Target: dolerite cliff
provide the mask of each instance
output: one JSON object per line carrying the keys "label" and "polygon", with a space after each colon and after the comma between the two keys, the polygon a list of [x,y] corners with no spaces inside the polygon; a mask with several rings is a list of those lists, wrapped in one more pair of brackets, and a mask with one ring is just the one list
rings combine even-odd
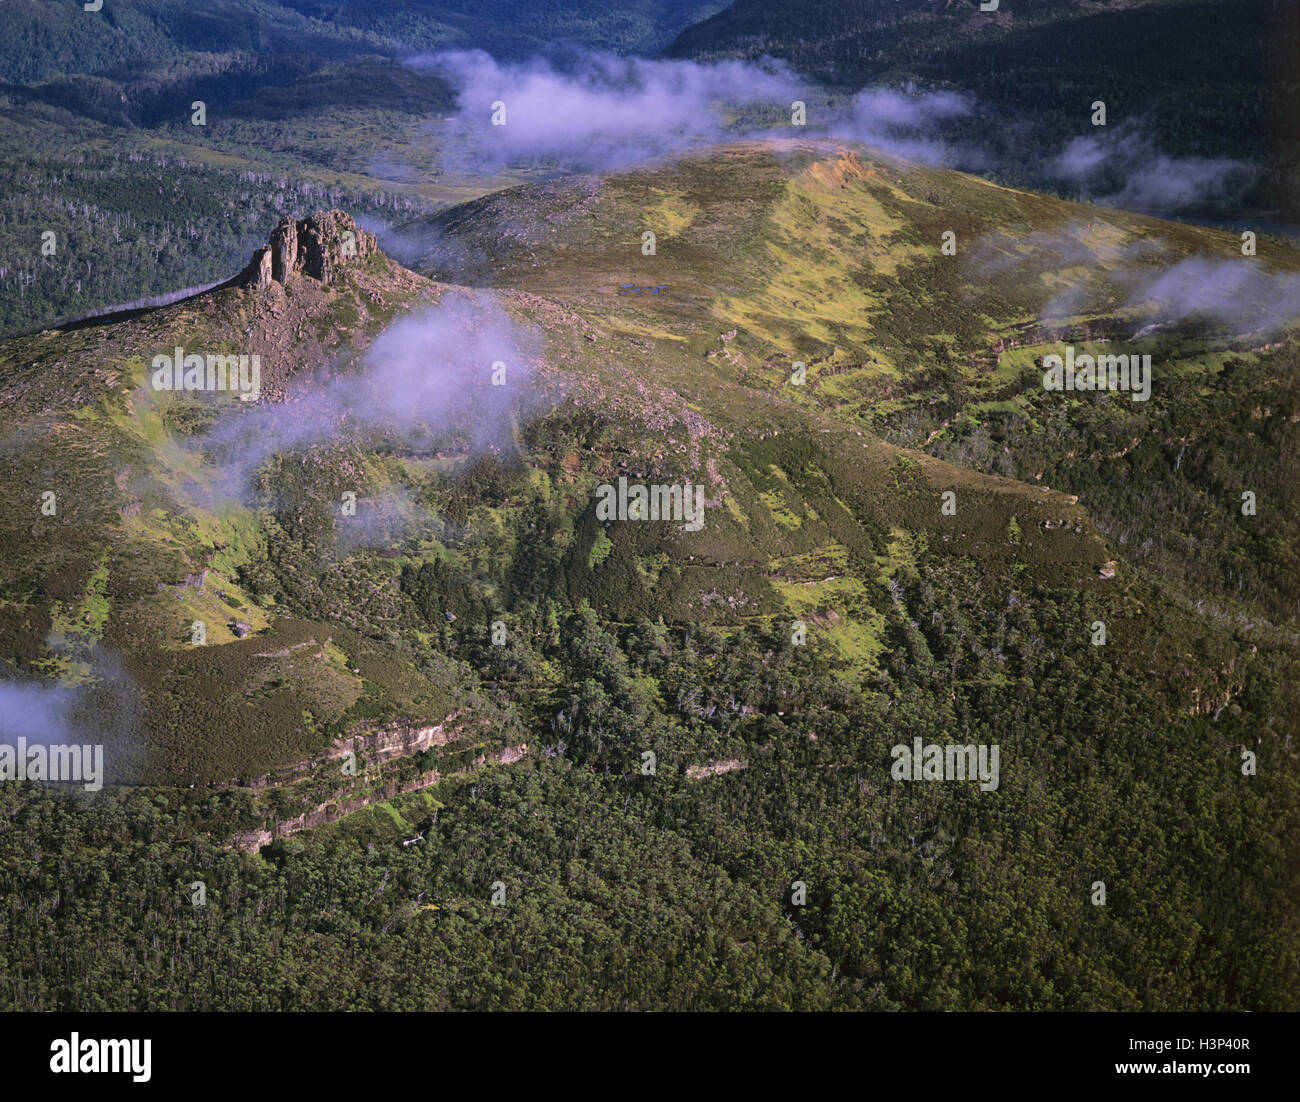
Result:
{"label": "dolerite cliff", "polygon": [[383,255],[374,235],[362,229],[344,210],[326,210],[300,220],[284,218],[241,273],[204,302],[205,319],[226,318],[242,332],[241,342],[262,357],[262,395],[274,401],[285,396],[289,379],[300,371],[356,359],[391,320],[420,301],[436,301],[433,284]]}
{"label": "dolerite cliff", "polygon": [[269,244],[258,250],[240,281],[255,288],[268,287],[270,283],[287,284],[295,275],[303,274],[327,286],[333,282],[339,270],[345,266],[361,264],[377,250],[376,237],[356,225],[351,216],[340,210],[317,212],[305,220],[283,219],[272,233]]}

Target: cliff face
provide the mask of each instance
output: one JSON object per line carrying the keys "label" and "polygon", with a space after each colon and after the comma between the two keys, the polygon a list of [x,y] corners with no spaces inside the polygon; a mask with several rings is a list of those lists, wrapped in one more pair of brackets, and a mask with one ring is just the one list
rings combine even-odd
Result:
{"label": "cliff face", "polygon": [[[259,792],[275,789],[300,793],[290,806],[302,808],[307,800],[315,800],[297,814],[276,818],[267,804],[262,806],[266,817],[261,828],[235,835],[233,845],[247,852],[255,852],[277,839],[292,836],[397,796],[437,785],[443,777],[473,773],[491,764],[512,765],[528,755],[528,743],[493,747],[483,744],[483,725],[461,720],[459,713],[452,712],[439,724],[418,726],[398,723],[359,729],[334,741],[323,753],[311,759],[295,762],[272,774],[262,776],[242,785]],[[461,764],[459,768],[419,770],[416,757],[429,750],[449,747]],[[356,755],[356,776],[342,774],[341,764],[350,753]],[[323,778],[331,778],[328,798],[322,799],[319,784]]]}
{"label": "cliff face", "polygon": [[305,276],[325,285],[332,283],[341,268],[362,263],[378,249],[375,236],[361,229],[347,213],[337,209],[315,213],[305,220],[284,219],[272,233],[269,244],[258,250],[241,278],[241,282],[256,289],[268,287],[272,282],[284,285],[299,276]]}
{"label": "cliff face", "polygon": [[349,752],[370,765],[380,765],[394,759],[421,753],[431,748],[444,746],[461,735],[463,727],[457,724],[458,713],[452,712],[439,724],[428,726],[415,726],[396,724],[358,731],[337,740],[319,757],[292,763],[277,771],[252,780],[243,786],[257,790],[286,784],[309,775],[323,767],[342,760]]}
{"label": "cliff face", "polygon": [[[423,771],[404,781],[390,780],[351,797],[336,798],[323,802],[296,816],[274,821],[268,827],[235,835],[234,845],[245,852],[254,853],[278,838],[290,837],[309,829],[330,823],[373,804],[438,784],[443,777],[438,769]],[[524,743],[514,746],[507,746],[493,752],[477,754],[469,766],[454,771],[449,775],[463,775],[477,771],[489,764],[511,765],[522,760],[528,755],[528,744]],[[400,750],[393,750],[394,755],[400,754]],[[442,745],[436,741],[428,745]]]}
{"label": "cliff face", "polygon": [[366,232],[343,210],[325,210],[300,220],[284,219],[271,234],[268,243],[256,251],[247,267],[204,304],[206,319],[223,318],[232,343],[261,355],[263,397],[274,402],[286,398],[292,377],[313,372],[324,365],[356,362],[395,315],[423,302],[436,301],[436,290],[430,282],[383,255],[373,234]]}
{"label": "cliff face", "polygon": [[299,815],[273,822],[270,827],[237,835],[234,840],[237,847],[247,852],[256,852],[276,839],[295,835],[305,830],[332,822],[352,812],[360,810],[371,804],[437,784],[442,777],[437,769],[421,773],[416,777],[404,782],[390,781],[366,793],[345,799],[326,801]]}
{"label": "cliff face", "polygon": [[327,760],[338,760],[350,752],[372,763],[379,764],[397,757],[420,753],[430,748],[443,746],[459,735],[461,729],[454,724],[459,713],[451,713],[443,722],[436,725],[419,727],[393,726],[355,733],[337,741],[327,755]]}

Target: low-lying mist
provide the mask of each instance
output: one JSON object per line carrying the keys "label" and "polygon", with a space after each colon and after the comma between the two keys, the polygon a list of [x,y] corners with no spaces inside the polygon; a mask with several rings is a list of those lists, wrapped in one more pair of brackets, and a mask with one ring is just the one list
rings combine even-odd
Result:
{"label": "low-lying mist", "polygon": [[[909,85],[868,87],[851,93],[826,89],[777,60],[699,62],[621,57],[606,53],[572,50],[556,55],[502,63],[481,50],[414,56],[406,63],[417,70],[438,72],[458,91],[458,110],[433,130],[445,170],[478,175],[526,165],[573,172],[607,172],[706,145],[752,137],[809,137],[854,141],[901,157],[986,174],[1006,174],[1108,205],[1173,214],[1228,204],[1252,182],[1254,168],[1235,159],[1172,157],[1162,151],[1146,117],[1139,114],[1111,126],[1092,129],[1082,113],[1078,134],[1063,134],[1058,145],[1043,148],[1037,164],[1025,164],[1023,141],[1013,153],[1002,139],[1020,123],[961,89],[928,90]],[[795,102],[805,105],[804,124],[795,126]]]}
{"label": "low-lying mist", "polygon": [[201,439],[200,448],[215,465],[218,495],[248,501],[254,473],[271,455],[331,444],[364,442],[377,437],[416,451],[452,446],[473,451],[509,447],[516,421],[535,412],[541,401],[533,386],[541,355],[541,333],[513,321],[491,295],[451,292],[436,305],[400,317],[378,336],[366,353],[359,371],[320,372],[293,380],[286,401],[232,409]]}

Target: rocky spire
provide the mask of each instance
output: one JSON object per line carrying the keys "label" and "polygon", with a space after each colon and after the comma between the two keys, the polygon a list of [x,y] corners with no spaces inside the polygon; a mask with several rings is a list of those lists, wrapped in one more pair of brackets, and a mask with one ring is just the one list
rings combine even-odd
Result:
{"label": "rocky spire", "polygon": [[284,284],[299,274],[329,285],[340,268],[362,262],[377,249],[376,236],[361,229],[347,213],[336,209],[315,213],[305,220],[283,219],[272,233],[269,244],[258,250],[243,274],[242,281],[255,289],[266,287],[272,282]]}

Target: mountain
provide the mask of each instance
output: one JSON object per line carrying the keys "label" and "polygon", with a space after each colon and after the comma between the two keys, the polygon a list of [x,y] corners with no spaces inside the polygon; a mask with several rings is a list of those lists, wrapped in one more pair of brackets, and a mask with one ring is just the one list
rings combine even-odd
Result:
{"label": "mountain", "polygon": [[[1008,190],[974,177],[825,143],[750,143],[625,173],[507,189],[399,230],[407,263],[440,279],[524,290],[557,299],[593,322],[648,340],[644,372],[712,408],[724,379],[746,396],[724,400],[745,425],[757,408],[790,401],[907,445],[971,459],[975,436],[1015,434],[1019,444],[1000,458],[984,442],[979,459],[992,472],[1063,487],[1095,480],[1058,454],[1074,450],[1094,465],[1105,452],[1168,452],[1189,440],[1179,407],[1199,400],[1172,387],[1156,393],[1153,403],[1111,403],[1095,423],[1052,429],[1054,396],[1042,392],[1037,359],[1069,340],[1149,347],[1169,371],[1220,374],[1220,355],[1242,353],[1263,372],[1247,386],[1289,390],[1290,354],[1264,314],[1294,312],[1295,249],[1276,241],[1264,250],[1278,277],[1218,302],[1176,304],[1184,320],[1134,342],[1162,308],[1137,291],[1168,271],[1232,280],[1250,270],[1235,235]],[[1257,547],[1250,557],[1271,576],[1255,596],[1286,616],[1299,595],[1294,568]],[[658,233],[658,254],[646,258],[635,243],[644,230]],[[1116,532],[1140,501],[1111,502]],[[795,362],[807,364],[807,387],[788,385]],[[1050,448],[1030,441],[1043,432],[1067,434]],[[1265,452],[1256,456],[1262,478],[1277,458]],[[1272,491],[1292,501],[1284,480],[1271,482]],[[945,233],[952,233],[956,257],[941,249]],[[1171,571],[1171,580],[1196,566],[1187,560]],[[1264,404],[1279,411],[1292,408],[1289,398]]]}
{"label": "mountain", "polygon": [[[0,978],[23,1008],[475,1008],[1294,1009],[1300,776],[1289,747],[1297,706],[1296,426],[1295,250],[1266,236],[1247,260],[1239,235],[1062,201],[835,142],[767,140],[726,145],[613,174],[519,185],[372,237],[342,210],[282,221],[236,279],[182,302],[0,341],[0,488],[0,650],[7,692],[53,692],[49,718],[105,740],[113,789],[99,803],[3,784],[0,828],[30,859],[0,866],[8,936],[57,875],[63,900],[22,959],[0,956]],[[1149,393],[1045,390],[1044,359],[1065,350],[1152,356]],[[917,741],[998,749],[999,775],[942,784],[900,777],[895,764]],[[259,356],[258,395],[173,388],[187,356]],[[216,904],[200,914],[169,887],[199,878]],[[642,519],[623,507],[640,485],[672,516]],[[1228,296],[1169,293],[1189,271]]]}
{"label": "mountain", "polygon": [[[1186,157],[1231,158],[1256,166],[1254,185],[1239,198],[1238,216],[1252,210],[1297,221],[1300,169],[1295,152],[1300,134],[1298,30],[1292,4],[1276,0],[1006,0],[996,12],[980,12],[976,0],[738,0],[726,10],[682,32],[666,55],[703,61],[773,56],[833,86],[852,89],[875,82],[958,88],[974,94],[980,106],[976,119],[963,119],[958,132],[996,154],[999,174],[1016,183],[1060,187],[1045,171],[1046,151],[1060,151],[1074,138],[1096,133],[1090,122],[1095,101],[1105,101],[1111,129],[1124,124],[1152,138],[1159,153]],[[1151,163],[1157,152],[1134,143],[1129,159]]]}
{"label": "mountain", "polygon": [[[571,282],[562,313],[526,279],[502,301],[545,330],[552,361],[588,370],[567,384],[582,411],[598,410],[615,452],[596,470],[555,455],[527,459],[568,485],[570,543],[557,583],[614,618],[767,618],[787,608],[790,589],[820,569],[822,556],[871,556],[875,543],[866,533],[915,528],[937,539],[942,519],[912,500],[957,484],[981,506],[956,525],[969,552],[1002,560],[1016,553],[1002,543],[1013,513],[1033,531],[1019,555],[1049,554],[1053,575],[1068,564],[1077,577],[1093,576],[1108,557],[1101,542],[1063,495],[965,472],[898,450],[799,406],[749,374],[750,340],[719,341],[718,334],[664,337],[644,311],[605,287],[586,290],[618,305],[587,317],[573,311]],[[151,394],[145,365],[162,349],[234,349],[261,357],[260,394],[282,401],[297,379],[327,363],[346,371],[382,325],[423,298],[437,298],[437,285],[401,269],[365,244],[373,239],[341,215],[284,223],[275,236],[295,242],[289,256],[274,240],[235,282],[167,307],[8,342],[3,355],[10,432],[48,434],[67,416],[77,423],[78,459],[60,457],[48,476],[71,501],[93,503],[102,531],[79,517],[64,540],[21,521],[13,533],[14,586],[47,591],[57,577],[61,604],[24,604],[5,658],[20,668],[64,670],[70,660],[49,649],[56,620],[85,618],[68,598],[110,592],[114,610],[95,638],[125,652],[127,669],[150,684],[171,675],[186,683],[193,657],[228,653],[223,647],[185,648],[191,621],[212,621],[208,642],[228,642],[232,661],[252,646],[234,643],[227,626],[242,618],[259,626],[258,603],[241,578],[261,578],[254,548],[270,537],[248,515],[182,492],[187,483],[211,484],[218,471],[168,448],[151,461],[142,456],[169,436],[201,434],[216,414],[186,397]],[[671,531],[629,529],[609,549],[579,486],[635,473],[680,483],[706,476],[709,500],[727,507],[691,541],[686,563],[654,566],[666,554],[677,560],[681,536]],[[201,725],[178,728],[164,718],[178,713],[151,696],[148,712],[158,718],[153,764],[185,753],[170,744],[180,734],[215,762],[235,753],[228,775],[194,764],[193,779],[221,780],[275,764],[252,739],[231,748]],[[745,430],[755,402],[804,440],[796,453],[809,473],[789,470],[776,441],[767,465],[756,466],[723,443]],[[313,548],[331,525],[315,493],[305,485],[256,500]],[[426,493],[400,452],[365,475],[375,496],[395,486]],[[761,189],[778,165],[756,148],[716,159]],[[308,236],[334,242],[329,284],[320,261],[304,267]],[[906,471],[911,490],[904,496],[875,489],[893,470]],[[11,479],[29,478],[39,449],[16,453]],[[874,648],[861,624],[845,624],[843,645]],[[356,259],[337,255],[342,226],[358,237]],[[282,740],[284,713],[263,707],[257,712]],[[743,288],[761,312],[772,294],[752,285]],[[674,283],[668,292],[690,300],[701,287]],[[699,360],[711,365],[708,390],[699,390]],[[606,554],[598,578],[590,570],[596,547]],[[800,606],[821,593],[813,584],[794,599]],[[174,655],[175,671],[158,661],[159,648]],[[608,358],[619,370],[589,369]],[[652,569],[657,582],[648,589],[642,571]],[[328,589],[319,596],[339,615]],[[590,279],[608,279],[598,262]],[[678,443],[665,449],[665,427]],[[828,264],[827,279],[845,278]],[[361,441],[332,444],[355,450]],[[741,283],[736,269],[722,278]]]}

